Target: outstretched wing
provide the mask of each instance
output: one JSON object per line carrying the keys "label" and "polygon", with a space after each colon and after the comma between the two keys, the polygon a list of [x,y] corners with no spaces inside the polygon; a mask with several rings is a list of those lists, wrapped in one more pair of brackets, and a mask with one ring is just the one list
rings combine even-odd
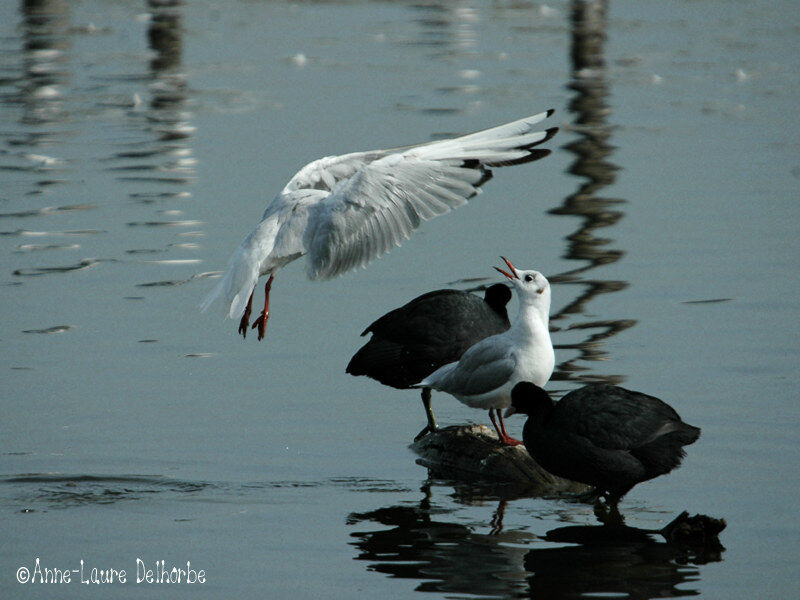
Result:
{"label": "outstretched wing", "polygon": [[[308,252],[307,272],[310,279],[328,279],[367,263],[399,245],[419,227],[422,221],[444,214],[466,202],[480,191],[479,187],[493,175],[490,168],[522,163],[545,157],[550,151],[534,148],[554,135],[557,128],[533,132],[533,126],[553,113],[549,111],[531,117],[458,138],[424,144],[403,150],[361,153],[323,159],[305,167],[288,185],[330,186],[331,193],[323,202],[314,207],[303,243]],[[333,161],[327,167],[322,164],[326,160]]]}
{"label": "outstretched wing", "polygon": [[379,150],[373,151],[349,153],[344,155],[323,157],[308,164],[295,174],[283,189],[282,194],[286,194],[302,189],[333,190],[337,184],[350,178],[363,167],[393,152],[393,150]]}

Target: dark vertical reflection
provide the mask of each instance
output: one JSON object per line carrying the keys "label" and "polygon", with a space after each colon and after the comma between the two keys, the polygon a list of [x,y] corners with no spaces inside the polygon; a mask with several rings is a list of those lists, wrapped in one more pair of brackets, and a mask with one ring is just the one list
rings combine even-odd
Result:
{"label": "dark vertical reflection", "polygon": [[[586,277],[589,271],[620,260],[625,251],[608,247],[612,240],[594,235],[596,230],[612,226],[625,214],[613,207],[625,201],[599,195],[603,188],[614,183],[618,167],[609,160],[614,148],[610,141],[613,128],[607,121],[611,111],[606,102],[609,93],[605,75],[604,49],[607,5],[603,0],[573,2],[571,12],[571,80],[568,86],[575,93],[567,109],[574,115],[572,129],[580,137],[563,147],[576,156],[568,172],[582,179],[576,192],[566,198],[561,206],[551,210],[551,214],[575,216],[581,219],[580,227],[567,238],[568,246],[564,258],[586,262],[583,266],[552,277],[551,281],[560,285],[576,285],[582,288],[577,298],[550,318],[554,325],[585,312],[587,304],[596,296],[621,290],[628,286],[627,282]],[[553,375],[553,380],[605,381],[609,383],[621,383],[625,377],[620,375],[579,374],[588,369],[580,362],[602,360],[606,354],[602,349],[602,341],[634,325],[635,320],[603,320],[572,323],[563,329],[590,331],[586,338],[577,343],[556,345],[559,350],[577,350],[577,356],[559,364]]]}
{"label": "dark vertical reflection", "polygon": [[[436,0],[416,1],[410,6],[417,28],[418,36],[403,43],[425,48],[426,60],[438,61],[447,65],[448,70],[452,69],[451,76],[439,82],[436,88],[436,99],[427,99],[422,106],[406,106],[422,113],[437,116],[459,113],[471,106],[468,100],[480,92],[479,80],[480,72],[474,68],[478,39],[479,11],[473,7],[460,2]],[[433,137],[450,137],[454,132],[441,132]]]}
{"label": "dark vertical reflection", "polygon": [[495,598],[512,597],[524,591],[523,557],[526,550],[519,544],[531,541],[532,535],[517,531],[480,534],[448,517],[450,512],[431,506],[430,485],[422,489],[425,495],[417,506],[408,504],[390,506],[367,512],[350,514],[347,519],[348,526],[365,525],[367,530],[351,532],[351,544],[359,551],[354,560],[369,562],[368,569],[393,577],[420,581],[415,591],[455,594]]}
{"label": "dark vertical reflection", "polygon": [[110,169],[119,173],[118,180],[137,182],[141,186],[130,195],[139,202],[161,201],[190,195],[188,191],[174,189],[193,182],[195,160],[189,143],[194,129],[191,123],[191,114],[187,108],[188,92],[187,78],[183,68],[182,58],[183,50],[182,3],[178,0],[148,0],[150,16],[147,32],[148,47],[154,52],[149,64],[148,99],[144,107],[138,106],[146,101],[137,98],[130,115],[136,129],[144,129],[145,136],[126,144],[124,149],[112,157],[118,164]]}
{"label": "dark vertical reflection", "polygon": [[359,552],[353,559],[369,563],[368,569],[388,576],[420,581],[416,591],[452,594],[468,594],[472,597],[501,598],[579,598],[588,595],[610,595],[640,599],[697,596],[699,591],[685,587],[700,579],[698,565],[721,560],[722,548],[696,549],[668,543],[655,532],[631,527],[567,526],[554,529],[541,536],[518,530],[504,530],[501,521],[506,502],[501,502],[488,533],[477,533],[473,528],[458,522],[453,509],[445,509],[432,503],[431,486],[425,485],[420,503],[394,505],[363,513],[351,513],[346,524],[361,529],[350,533],[351,543]]}
{"label": "dark vertical reflection", "polygon": [[435,1],[413,3],[412,8],[417,14],[415,21],[420,25],[420,37],[412,42],[413,45],[427,46],[432,49],[431,58],[438,59],[448,58],[473,52],[476,41],[476,34],[473,26],[477,19],[477,11],[473,8],[460,3]]}
{"label": "dark vertical reflection", "polygon": [[151,72],[155,74],[162,73],[179,72],[182,58],[181,17],[177,9],[182,3],[178,0],[148,0],[148,7],[153,11],[148,29],[149,47],[156,52],[150,63]]}
{"label": "dark vertical reflection", "polygon": [[[146,255],[166,252],[171,248],[196,248],[195,244],[185,238],[202,233],[183,229],[198,226],[198,222],[182,218],[181,203],[192,196],[188,188],[195,180],[196,164],[191,144],[194,127],[191,122],[190,91],[183,61],[183,2],[179,0],[148,0],[149,18],[147,33],[147,44],[153,55],[149,60],[148,99],[136,99],[136,105],[130,113],[131,123],[136,133],[142,133],[111,158],[115,165],[109,169],[116,172],[118,181],[132,183],[134,187],[129,194],[134,201],[153,205],[157,215],[144,221],[128,222],[131,227],[163,228],[181,240],[159,248],[129,248],[127,254]],[[176,280],[155,281],[138,284],[145,287],[175,285],[186,282],[184,278]],[[188,258],[187,263],[197,262]]]}
{"label": "dark vertical reflection", "polygon": [[[149,47],[155,53],[150,62],[151,81],[151,94],[150,107],[155,111],[162,111],[161,116],[167,124],[174,125],[180,123],[180,115],[173,112],[179,110],[185,102],[187,94],[186,76],[182,71],[182,2],[178,0],[148,0],[148,6],[152,12],[147,34]],[[189,137],[185,134],[176,136],[176,138]]]}
{"label": "dark vertical reflection", "polygon": [[64,126],[69,118],[65,98],[65,86],[71,77],[68,66],[70,6],[65,0],[24,0],[19,4],[20,24],[20,45],[19,62],[1,85],[9,87],[9,92],[0,96],[2,103],[19,110],[19,130],[1,132],[7,147],[2,150],[3,159],[2,170],[34,174],[33,189],[29,188],[31,180],[24,177],[17,178],[15,182],[6,182],[7,186],[20,185],[19,196],[40,194],[64,180],[56,177],[54,173],[63,171],[67,161],[56,153],[68,134]]}
{"label": "dark vertical reflection", "polygon": [[[65,53],[69,45],[68,31],[69,25],[69,4],[63,0],[23,0],[20,5],[22,33],[23,37],[22,49],[23,71],[19,86],[19,101],[23,108],[22,123],[29,126],[42,127],[65,120],[62,85],[67,81],[68,73],[64,71]],[[22,143],[33,146],[53,141],[54,134],[50,131],[30,131],[30,138]]]}
{"label": "dark vertical reflection", "polygon": [[[183,58],[184,51],[183,2],[179,0],[148,0],[147,46],[151,50],[146,77],[148,96],[144,98],[134,97],[133,109],[129,111],[126,127],[132,135],[110,159],[113,166],[109,167],[133,201],[153,206],[155,215],[144,220],[130,221],[126,224],[133,228],[160,229],[174,241],[157,245],[137,246],[126,249],[126,253],[148,262],[178,265],[196,264],[201,260],[194,258],[154,258],[150,256],[198,247],[191,239],[202,235],[202,231],[192,231],[202,223],[183,217],[185,203],[192,195],[188,188],[195,182],[196,162],[191,143],[195,128],[192,124],[191,96]],[[182,277],[139,282],[138,287],[156,288],[180,285],[193,278]],[[133,234],[129,240],[160,238]]]}

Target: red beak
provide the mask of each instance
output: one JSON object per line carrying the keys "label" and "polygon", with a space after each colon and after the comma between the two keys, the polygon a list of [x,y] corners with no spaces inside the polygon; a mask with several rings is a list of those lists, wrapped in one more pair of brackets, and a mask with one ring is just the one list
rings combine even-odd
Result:
{"label": "red beak", "polygon": [[504,270],[494,266],[494,268],[505,276],[509,279],[520,279],[515,268],[511,262],[506,258],[501,256],[501,257],[508,267],[513,275],[510,274]]}

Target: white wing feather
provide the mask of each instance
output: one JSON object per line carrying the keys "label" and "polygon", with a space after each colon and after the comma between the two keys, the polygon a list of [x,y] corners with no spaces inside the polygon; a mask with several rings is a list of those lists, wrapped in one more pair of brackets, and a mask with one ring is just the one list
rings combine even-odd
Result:
{"label": "white wing feather", "polygon": [[312,279],[327,279],[363,265],[387,252],[391,247],[400,245],[426,219],[443,214],[464,203],[479,191],[477,186],[484,176],[481,170],[452,166],[439,161],[413,159],[409,161],[400,155],[391,155],[363,168],[352,178],[332,192],[309,220],[310,225],[306,239],[308,276]]}
{"label": "white wing feather", "polygon": [[[410,237],[423,221],[444,214],[461,205],[480,192],[479,186],[492,176],[486,167],[510,164],[533,157],[531,148],[552,136],[556,130],[533,131],[533,126],[550,115],[549,111],[491,129],[458,138],[425,144],[398,151],[380,151],[351,155],[334,165],[340,169],[354,169],[357,162],[363,163],[349,179],[340,180],[321,204],[314,208],[304,240],[307,256],[307,273],[310,279],[329,279],[366,264]],[[303,181],[318,181],[325,178],[314,173],[325,165],[312,163],[303,177]]]}

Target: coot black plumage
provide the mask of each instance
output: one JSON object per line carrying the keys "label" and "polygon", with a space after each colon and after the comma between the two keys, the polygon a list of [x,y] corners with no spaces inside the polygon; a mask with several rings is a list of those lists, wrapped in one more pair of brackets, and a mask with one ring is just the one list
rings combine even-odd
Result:
{"label": "coot black plumage", "polygon": [[[484,338],[506,331],[510,326],[506,306],[511,297],[511,290],[503,284],[495,284],[486,289],[483,299],[471,293],[452,289],[437,290],[421,295],[403,306],[389,312],[367,327],[361,335],[372,334],[371,338],[350,360],[346,372],[356,376],[365,375],[385,385],[400,389],[408,389],[444,365],[458,360],[467,349]],[[437,425],[430,404],[431,390],[423,387],[421,394],[429,424],[418,434],[417,439],[429,431],[436,431]]]}
{"label": "coot black plumage", "polygon": [[512,389],[512,404],[506,414],[521,413],[530,415],[523,429],[523,438],[526,449],[539,464],[554,474],[595,486],[598,493],[605,494],[609,503],[614,505],[636,484],[667,473],[678,467],[685,454],[683,447],[696,441],[701,430],[682,421],[674,409],[657,398],[615,386],[592,384],[571,392],[555,404],[544,389],[524,381]]}

